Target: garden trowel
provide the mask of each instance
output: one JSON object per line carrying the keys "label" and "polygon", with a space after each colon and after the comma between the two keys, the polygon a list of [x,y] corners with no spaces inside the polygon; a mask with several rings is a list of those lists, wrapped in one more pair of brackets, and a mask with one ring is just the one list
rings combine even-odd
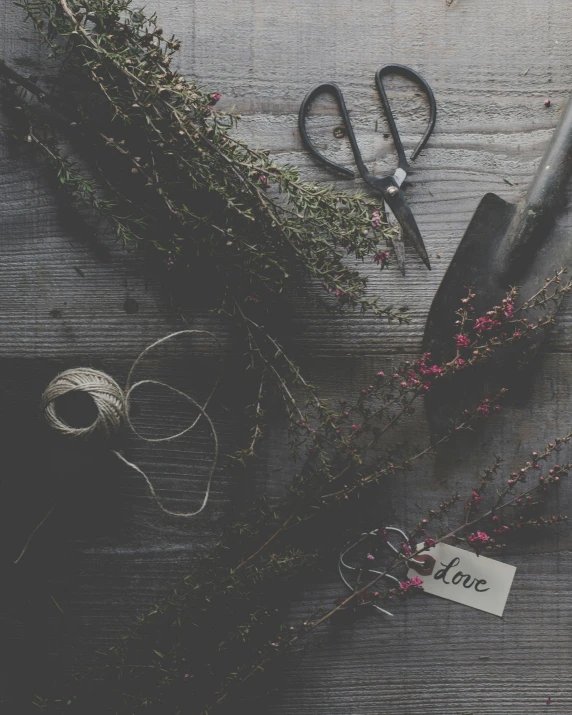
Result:
{"label": "garden trowel", "polygon": [[[476,316],[480,316],[502,301],[510,287],[518,285],[521,302],[533,295],[557,269],[572,267],[572,228],[567,212],[563,210],[567,203],[567,185],[572,169],[572,98],[568,103],[524,199],[515,204],[509,203],[492,193],[483,196],[434,298],[427,320],[423,346],[437,364],[456,355],[456,335],[459,331],[456,313],[471,286],[476,294],[474,304]],[[428,395],[426,402],[432,435],[441,435],[460,407],[467,407],[479,389],[482,397],[483,379],[490,382],[491,390],[498,385],[498,380],[511,377],[518,357],[513,354],[510,360],[501,356],[478,378],[472,368],[435,385]],[[544,336],[540,331],[535,331],[535,338],[526,345],[527,353],[534,354]],[[543,309],[543,316],[558,311],[561,295]]]}

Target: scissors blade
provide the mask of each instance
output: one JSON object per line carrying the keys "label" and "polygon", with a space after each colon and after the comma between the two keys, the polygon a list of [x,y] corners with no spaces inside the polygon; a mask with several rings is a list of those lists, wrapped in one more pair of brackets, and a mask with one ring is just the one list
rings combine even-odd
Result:
{"label": "scissors blade", "polygon": [[410,240],[418,254],[428,269],[431,270],[430,261],[424,243],[412,212],[406,201],[402,191],[396,187],[390,187],[385,196],[385,200],[398,222],[402,230],[403,238]]}
{"label": "scissors blade", "polygon": [[385,203],[385,208],[387,220],[391,228],[395,229],[394,233],[390,239],[392,245],[395,253],[398,266],[402,275],[405,276],[405,251],[402,230],[396,218],[386,201]]}

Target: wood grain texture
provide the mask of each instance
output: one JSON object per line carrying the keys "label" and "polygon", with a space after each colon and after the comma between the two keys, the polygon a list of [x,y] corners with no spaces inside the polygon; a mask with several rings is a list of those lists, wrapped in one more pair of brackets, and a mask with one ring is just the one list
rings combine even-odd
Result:
{"label": "wood grain texture", "polygon": [[[528,185],[572,87],[572,4],[565,0],[459,0],[449,8],[444,0],[292,0],[275,4],[261,0],[155,0],[162,26],[183,40],[179,67],[244,115],[237,134],[257,146],[271,149],[278,161],[297,164],[308,179],[356,187],[315,166],[302,149],[296,126],[299,101],[314,84],[331,79],[342,86],[367,164],[378,173],[393,168],[394,154],[386,137],[373,82],[375,70],[386,62],[402,62],[419,70],[435,90],[439,113],[436,131],[411,172],[408,195],[432,259],[433,271],[428,273],[410,249],[406,279],[393,267],[381,273],[372,263],[363,263],[373,294],[408,311],[412,323],[396,328],[367,316],[330,317],[300,297],[287,299],[285,334],[307,373],[332,400],[347,396],[370,381],[370,374],[417,353],[431,299],[477,204],[488,190],[515,201]],[[159,286],[146,280],[141,260],[110,243],[103,253],[64,225],[45,174],[32,155],[0,140],[0,386],[4,448],[3,552],[7,563],[55,496],[63,492],[55,515],[19,571],[10,570],[2,600],[2,627],[14,651],[2,682],[6,713],[30,691],[23,674],[41,668],[46,656],[66,670],[91,662],[95,649],[109,645],[192,566],[193,559],[216,538],[217,520],[238,488],[224,467],[218,469],[209,512],[189,524],[162,517],[149,499],[142,481],[107,455],[87,455],[59,443],[43,430],[36,411],[43,385],[61,369],[82,363],[102,368],[123,381],[136,354],[152,340],[182,325]],[[563,529],[555,536],[526,545],[506,557],[519,568],[503,620],[429,597],[411,602],[390,621],[373,615],[352,626],[326,628],[283,666],[278,695],[248,704],[248,711],[268,715],[502,715],[539,715],[551,695],[553,715],[572,713],[572,623],[571,530]],[[566,303],[542,355],[486,431],[395,483],[388,508],[395,524],[408,524],[450,492],[467,489],[498,452],[514,465],[550,437],[567,431],[572,421],[572,304]],[[198,432],[191,440],[158,448],[129,439],[124,445],[126,455],[149,472],[169,506],[179,508],[199,499],[212,449],[207,432]],[[213,340],[197,336],[154,358],[146,368],[152,375],[168,374],[178,385],[199,395],[213,375]],[[32,30],[10,0],[0,0],[0,43],[5,59],[48,80],[56,69],[44,60]],[[274,415],[261,465],[252,478],[272,495],[278,495],[293,475],[287,461],[283,419]],[[227,453],[240,439],[245,394],[234,389],[243,377],[230,367],[213,411]],[[424,105],[406,83],[391,86],[399,126],[410,149],[423,128]],[[322,102],[311,113],[312,136],[331,157],[350,162],[347,144],[332,135],[338,121],[330,103]],[[189,417],[183,406],[142,394],[140,419],[143,430],[167,429]],[[301,618],[342,591],[332,571],[308,587],[292,607],[291,618]],[[211,330],[222,340],[230,365],[238,348],[226,323],[201,308],[188,314],[192,326]],[[402,428],[415,442],[428,437],[423,414]],[[564,484],[553,510],[571,511],[572,489]],[[126,312],[126,299],[137,301],[137,313]],[[571,225],[572,215],[566,209],[560,224]]]}

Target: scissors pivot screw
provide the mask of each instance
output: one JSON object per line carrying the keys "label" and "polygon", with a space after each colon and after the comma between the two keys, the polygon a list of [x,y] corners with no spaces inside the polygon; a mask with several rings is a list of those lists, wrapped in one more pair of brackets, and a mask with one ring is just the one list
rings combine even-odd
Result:
{"label": "scissors pivot screw", "polygon": [[397,187],[392,186],[387,189],[387,195],[391,197],[396,196],[399,190]]}

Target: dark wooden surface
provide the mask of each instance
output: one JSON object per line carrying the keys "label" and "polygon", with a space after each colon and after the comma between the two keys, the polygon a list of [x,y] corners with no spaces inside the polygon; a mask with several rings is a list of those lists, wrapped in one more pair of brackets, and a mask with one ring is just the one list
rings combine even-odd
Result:
{"label": "dark wooden surface", "polygon": [[[479,199],[489,190],[515,200],[528,184],[572,87],[572,5],[566,0],[461,0],[448,7],[444,0],[329,0],[270,3],[259,0],[160,0],[155,4],[164,28],[182,39],[181,69],[224,97],[220,106],[235,106],[243,115],[239,136],[274,152],[278,161],[295,163],[314,180],[331,180],[303,153],[296,127],[297,108],[304,93],[318,81],[333,80],[341,84],[370,167],[380,172],[394,166],[390,143],[384,136],[373,85],[374,71],[385,62],[400,62],[417,68],[434,88],[439,108],[437,130],[414,168],[408,193],[435,268],[430,274],[410,251],[405,280],[394,266],[380,274],[373,264],[362,267],[371,275],[372,293],[409,310],[412,324],[394,329],[371,317],[330,318],[300,299],[290,299],[288,314],[295,332],[290,344],[310,377],[332,398],[347,397],[369,380],[370,374],[418,352],[429,303]],[[216,473],[212,499],[206,512],[189,525],[159,514],[140,479],[105,454],[84,455],[47,435],[37,416],[38,400],[47,381],[65,366],[93,365],[124,381],[131,361],[151,341],[182,325],[159,286],[147,281],[138,258],[111,245],[106,257],[64,226],[46,176],[34,158],[0,140],[0,420],[3,449],[2,548],[7,565],[39,518],[57,497],[57,510],[18,571],[6,566],[2,603],[5,656],[3,712],[15,712],[12,698],[25,692],[47,660],[65,669],[91,662],[95,649],[108,645],[192,566],[193,559],[216,537],[218,519],[237,487],[222,467]],[[279,693],[255,708],[272,715],[502,715],[537,715],[547,709],[557,715],[572,714],[572,619],[571,532],[565,530],[511,553],[507,559],[519,568],[503,619],[428,597],[415,600],[390,620],[374,615],[350,626],[325,629],[285,664]],[[453,490],[467,488],[497,452],[514,463],[551,437],[569,430],[572,414],[572,304],[561,309],[558,325],[526,379],[480,437],[396,482],[391,497],[393,523],[407,525]],[[211,453],[208,433],[200,431],[186,441],[154,447],[130,438],[124,445],[125,454],[148,471],[171,509],[199,503]],[[146,369],[199,394],[214,376],[212,340],[198,337],[158,353]],[[50,76],[33,32],[11,0],[0,1],[0,42],[3,55],[21,70]],[[240,374],[229,370],[213,412],[226,452],[236,444],[241,426]],[[276,495],[292,475],[285,460],[283,425],[277,416],[270,431],[265,459],[258,487]],[[139,422],[148,434],[180,424],[188,417],[184,408],[150,395],[141,396]],[[291,608],[296,619],[341,593],[335,573],[325,573],[320,583],[310,584]],[[423,103],[397,84],[398,118],[409,147],[422,126]],[[348,159],[347,147],[331,134],[338,120],[325,103],[313,119],[313,132],[334,155]],[[190,326],[215,331],[229,356],[238,348],[224,321],[199,308],[185,316]],[[571,488],[565,484],[553,509],[571,512]],[[417,440],[427,437],[423,414],[405,428]]]}

